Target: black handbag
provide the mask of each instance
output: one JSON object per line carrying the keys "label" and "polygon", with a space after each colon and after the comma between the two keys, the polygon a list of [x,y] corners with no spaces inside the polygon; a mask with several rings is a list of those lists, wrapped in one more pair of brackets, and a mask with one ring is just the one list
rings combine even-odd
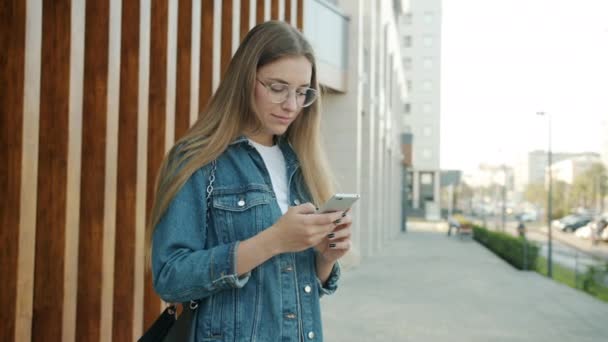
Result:
{"label": "black handbag", "polygon": [[[168,306],[142,336],[138,340],[138,342],[181,342],[188,341],[189,336],[192,334],[194,312],[198,306],[198,301],[190,301],[190,303],[182,303],[183,310],[179,317],[176,316],[177,309],[177,305],[173,303]],[[212,169],[209,179],[209,183],[206,190],[206,197],[208,208],[210,207],[211,195],[213,191],[213,183],[215,179],[216,161],[212,161]],[[209,224],[209,217],[210,213],[207,209],[206,223]]]}
{"label": "black handbag", "polygon": [[194,312],[198,306],[197,302],[192,301],[188,304],[182,304],[183,309],[179,317],[176,317],[177,306],[172,304],[166,308],[151,326],[137,342],[182,342],[187,341],[192,331]]}

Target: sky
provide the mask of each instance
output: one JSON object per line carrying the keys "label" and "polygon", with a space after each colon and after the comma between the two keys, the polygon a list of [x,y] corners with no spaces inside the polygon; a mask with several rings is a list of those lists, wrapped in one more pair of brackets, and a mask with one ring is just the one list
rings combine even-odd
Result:
{"label": "sky", "polygon": [[548,143],[548,117],[535,114],[541,110],[551,116],[552,128],[552,151],[557,152],[601,151],[603,140],[601,134],[608,135],[608,16],[608,0],[443,0],[441,83],[441,168],[472,171],[481,163],[513,165],[530,151],[538,149],[546,151]]}

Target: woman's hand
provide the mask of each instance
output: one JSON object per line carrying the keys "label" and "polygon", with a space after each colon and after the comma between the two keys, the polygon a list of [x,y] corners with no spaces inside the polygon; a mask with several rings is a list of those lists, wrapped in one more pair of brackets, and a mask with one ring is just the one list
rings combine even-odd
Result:
{"label": "woman's hand", "polygon": [[333,263],[346,254],[349,250],[351,246],[351,232],[352,218],[346,211],[344,214],[340,213],[339,222],[336,222],[336,226],[334,230],[323,239],[320,243],[315,246],[315,250],[317,251],[317,258],[321,259],[316,261],[333,265]]}
{"label": "woman's hand", "polygon": [[[314,246],[318,246],[328,239],[328,235],[335,229],[340,226],[344,226],[344,219],[341,212],[319,214],[315,213],[315,207],[310,203],[306,203],[298,206],[290,207],[286,213],[272,226],[269,229],[273,236],[273,240],[276,245],[275,249],[277,253],[296,252],[302,251]],[[337,248],[332,248],[333,252],[340,250]],[[342,242],[339,248],[344,248]],[[330,256],[335,253],[328,253]],[[346,225],[350,226],[350,222]]]}

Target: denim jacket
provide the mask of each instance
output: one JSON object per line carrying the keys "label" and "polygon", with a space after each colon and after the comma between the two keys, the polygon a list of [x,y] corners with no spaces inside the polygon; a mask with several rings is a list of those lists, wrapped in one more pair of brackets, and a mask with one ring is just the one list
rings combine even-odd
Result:
{"label": "denim jacket", "polygon": [[[194,173],[175,196],[156,227],[153,237],[152,262],[154,288],[163,300],[170,302],[200,301],[195,317],[193,341],[323,341],[319,300],[322,295],[334,293],[341,272],[336,262],[328,280],[322,285],[316,274],[315,253],[313,248],[297,253],[286,253],[275,256],[241,277],[236,274],[236,253],[239,242],[248,239],[274,224],[282,214],[276,199],[268,172],[260,155],[244,136],[236,140],[218,157],[210,208],[205,197],[212,167],[209,163]],[[296,155],[287,141],[278,138],[278,143],[285,157],[290,195],[290,204],[296,205],[310,201]]]}

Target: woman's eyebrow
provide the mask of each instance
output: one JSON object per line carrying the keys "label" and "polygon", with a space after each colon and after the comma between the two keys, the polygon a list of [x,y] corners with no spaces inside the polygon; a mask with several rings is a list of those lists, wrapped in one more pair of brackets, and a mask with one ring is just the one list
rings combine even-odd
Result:
{"label": "woman's eyebrow", "polygon": [[[273,81],[274,81],[285,84],[290,85],[290,83],[282,79],[278,78],[268,78],[268,80]],[[310,83],[304,83],[306,84],[302,84],[298,87],[309,87],[310,85]]]}

